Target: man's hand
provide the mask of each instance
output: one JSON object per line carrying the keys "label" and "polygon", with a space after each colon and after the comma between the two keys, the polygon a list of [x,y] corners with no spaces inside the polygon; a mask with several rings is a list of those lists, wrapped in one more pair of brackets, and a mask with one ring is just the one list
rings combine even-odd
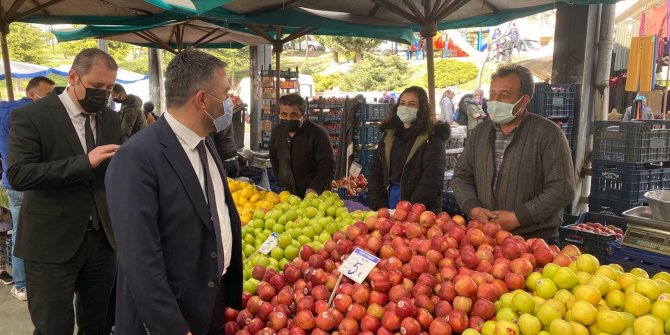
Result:
{"label": "man's hand", "polygon": [[306,191],[305,195],[312,193],[316,195],[318,195],[318,194],[314,189],[308,188]]}
{"label": "man's hand", "polygon": [[474,113],[473,116],[475,119],[479,119],[481,116],[482,115],[478,113]]}
{"label": "man's hand", "polygon": [[514,212],[502,210],[494,211],[497,216],[497,220],[492,221],[500,224],[503,229],[507,231],[512,231],[520,226],[520,224],[516,215]]}
{"label": "man's hand", "polygon": [[469,214],[470,218],[473,219],[477,220],[483,223],[483,224],[488,223],[492,220],[497,219],[498,215],[494,212],[482,207],[476,207],[471,210]]}
{"label": "man's hand", "polygon": [[107,144],[109,145],[104,145],[96,147],[88,153],[89,162],[92,168],[95,168],[101,164],[104,160],[112,157],[116,152],[120,146],[115,144]]}

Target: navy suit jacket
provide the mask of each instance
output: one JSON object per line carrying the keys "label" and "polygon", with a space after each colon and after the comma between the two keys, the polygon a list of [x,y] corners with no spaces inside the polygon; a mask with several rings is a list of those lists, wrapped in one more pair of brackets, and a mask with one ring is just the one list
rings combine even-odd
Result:
{"label": "navy suit jacket", "polygon": [[[161,119],[154,124],[131,137],[114,156],[107,172],[106,181],[108,203],[117,244],[118,263],[116,317],[116,334],[146,334],[145,328],[152,334],[170,334],[183,335],[191,331],[194,335],[223,333],[223,307],[240,308],[242,293],[242,256],[240,219],[227,185],[225,173],[211,138],[207,137],[207,146],[214,157],[224,182],[225,198],[229,210],[233,240],[231,263],[224,277],[218,276],[217,263],[217,236],[212,226],[206,198],[191,164],[178,139],[165,119]],[[211,331],[213,325],[218,331]]]}

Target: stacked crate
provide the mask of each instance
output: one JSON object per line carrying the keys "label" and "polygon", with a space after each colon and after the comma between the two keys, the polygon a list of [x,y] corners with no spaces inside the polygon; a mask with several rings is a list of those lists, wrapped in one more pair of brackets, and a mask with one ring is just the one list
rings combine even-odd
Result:
{"label": "stacked crate", "polygon": [[367,103],[364,99],[360,107],[360,111],[356,114],[355,119],[353,145],[354,143],[354,156],[353,160],[359,163],[362,167],[361,173],[368,176],[369,167],[382,134],[379,128],[380,123],[386,118],[390,110],[390,105],[386,103]]}
{"label": "stacked crate", "polygon": [[463,151],[467,135],[467,127],[463,126],[452,127],[450,137],[445,148],[446,154],[446,163],[444,179],[444,185],[442,193],[443,210],[451,215],[460,214],[461,211],[456,201],[456,199],[451,186],[451,180],[453,176],[456,165],[460,156]]}
{"label": "stacked crate", "polygon": [[566,136],[571,149],[574,149],[574,145],[573,130],[576,117],[576,105],[577,87],[575,84],[559,85],[552,85],[545,83],[536,83],[534,93],[529,110],[531,112],[545,117],[556,123],[562,130]]}
{"label": "stacked crate", "polygon": [[629,209],[646,203],[644,195],[647,191],[670,188],[670,125],[670,121],[662,121],[648,120],[644,121],[594,121],[594,135],[591,192],[589,199],[590,212],[621,216],[621,213]]}

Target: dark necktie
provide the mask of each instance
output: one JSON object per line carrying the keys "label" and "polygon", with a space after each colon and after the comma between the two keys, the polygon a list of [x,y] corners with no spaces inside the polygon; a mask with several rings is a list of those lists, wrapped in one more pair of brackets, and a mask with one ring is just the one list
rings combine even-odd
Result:
{"label": "dark necktie", "polygon": [[95,138],[94,138],[90,120],[91,115],[87,114],[85,114],[86,121],[85,122],[85,137],[87,153],[94,149],[96,145],[95,142]]}
{"label": "dark necktie", "polygon": [[[91,115],[85,113],[85,137],[87,153],[91,151],[95,148],[96,144],[95,145],[95,140],[90,122]],[[93,195],[93,202],[91,218],[91,225],[93,229],[97,231],[100,226],[100,222],[99,213],[97,208],[97,204]]]}
{"label": "dark necktie", "polygon": [[206,150],[205,142],[201,141],[197,147],[198,153],[203,167],[205,180],[205,191],[209,207],[210,217],[211,222],[215,231],[217,245],[218,275],[222,275],[224,267],[224,254],[220,223],[212,179],[211,177]]}

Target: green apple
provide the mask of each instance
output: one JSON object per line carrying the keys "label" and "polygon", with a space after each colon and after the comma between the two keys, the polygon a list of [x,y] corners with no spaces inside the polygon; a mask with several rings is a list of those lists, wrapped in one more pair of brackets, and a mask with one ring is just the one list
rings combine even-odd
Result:
{"label": "green apple", "polygon": [[287,233],[282,233],[284,234],[280,234],[277,240],[278,244],[278,246],[282,248],[286,248],[288,246],[292,244],[293,238]]}
{"label": "green apple", "polygon": [[518,320],[518,325],[520,330],[523,335],[535,335],[542,330],[542,324],[539,319],[531,314],[522,314]]}
{"label": "green apple", "polygon": [[284,257],[290,261],[294,260],[298,255],[299,253],[299,248],[293,245],[289,245],[284,248]]}

